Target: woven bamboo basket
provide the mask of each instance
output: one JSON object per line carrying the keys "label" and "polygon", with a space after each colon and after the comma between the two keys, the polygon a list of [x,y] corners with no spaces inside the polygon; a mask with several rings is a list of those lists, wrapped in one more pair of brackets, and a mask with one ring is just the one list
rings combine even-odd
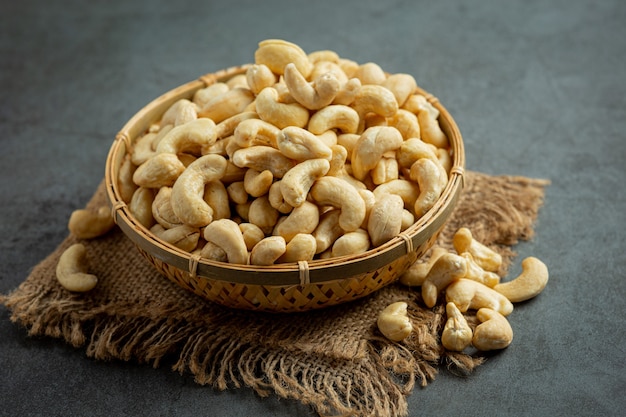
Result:
{"label": "woven bamboo basket", "polygon": [[147,130],[176,101],[184,98],[191,99],[197,90],[245,72],[247,66],[239,66],[208,74],[165,93],[148,104],[133,116],[116,136],[106,160],[105,175],[106,190],[116,223],[144,257],[148,259],[158,271],[175,283],[199,296],[227,307],[268,312],[297,312],[328,307],[364,297],[393,282],[432,246],[453,210],[462,190],[465,159],[462,137],[453,118],[436,97],[417,88],[440,113],[439,122],[451,145],[452,167],[447,185],[437,203],[412,226],[383,245],[357,255],[269,266],[238,265],[208,260],[181,250],[159,239],[136,220],[121,196],[117,180],[122,162],[135,140]]}

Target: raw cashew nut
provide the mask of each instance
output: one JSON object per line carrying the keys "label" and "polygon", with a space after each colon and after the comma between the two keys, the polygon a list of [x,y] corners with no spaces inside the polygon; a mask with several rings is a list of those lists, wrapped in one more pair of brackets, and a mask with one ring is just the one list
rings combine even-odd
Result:
{"label": "raw cashew nut", "polygon": [[269,170],[265,170],[260,172],[253,169],[248,169],[245,174],[243,183],[244,185],[244,189],[250,196],[255,197],[259,197],[267,193],[273,182],[274,178],[272,172]]}
{"label": "raw cashew nut", "polygon": [[352,108],[346,105],[333,104],[320,109],[309,118],[308,129],[311,133],[318,135],[335,128],[343,133],[356,133],[359,126],[359,114]]}
{"label": "raw cashew nut", "polygon": [[373,62],[368,62],[358,66],[355,71],[352,75],[352,77],[359,79],[364,85],[369,84],[373,84],[378,85],[383,84],[386,78],[386,75],[382,68],[377,64]]}
{"label": "raw cashew nut", "polygon": [[140,187],[153,188],[159,188],[163,186],[172,186],[178,177],[185,171],[185,167],[176,154],[168,153],[158,153],[139,166],[134,172],[132,179],[135,184]]}
{"label": "raw cashew nut", "polygon": [[374,196],[378,199],[382,198],[383,195],[388,194],[394,194],[400,196],[402,199],[406,208],[412,212],[414,209],[415,203],[419,195],[420,190],[418,185],[411,181],[403,179],[396,179],[379,185],[373,190]]}
{"label": "raw cashew nut", "polygon": [[235,129],[234,132],[234,141],[242,148],[246,148],[255,145],[260,145],[271,146],[277,149],[277,138],[280,132],[280,129],[268,122],[258,119],[251,119],[242,121]]}
{"label": "raw cashew nut", "polygon": [[246,73],[246,77],[247,83],[251,91],[255,94],[257,94],[265,88],[273,85],[277,82],[276,77],[272,71],[269,67],[263,64],[252,64],[247,68]]}
{"label": "raw cashew nut", "polygon": [[206,106],[207,103],[216,97],[225,93],[230,90],[229,86],[225,83],[221,82],[217,82],[207,86],[196,91],[193,96],[192,101],[196,104],[199,109],[201,109]]}
{"label": "raw cashew nut", "polygon": [[261,228],[256,225],[252,223],[240,223],[239,227],[242,233],[246,246],[249,251],[259,242],[266,237]]}
{"label": "raw cashew nut", "polygon": [[347,232],[351,232],[356,230],[360,227],[364,220],[366,215],[366,207],[363,199],[355,188],[345,181],[336,177],[324,176],[315,181],[310,190],[310,196],[321,206],[328,205],[341,209],[341,214],[339,218],[339,224],[342,229]]}
{"label": "raw cashew nut", "polygon": [[249,260],[249,255],[243,235],[237,223],[229,219],[220,219],[212,222],[205,227],[203,235],[205,240],[214,244],[220,247],[226,252],[227,258],[229,263],[238,264],[248,264]]}
{"label": "raw cashew nut", "polygon": [[370,248],[370,242],[369,235],[366,230],[360,228],[351,232],[345,232],[343,235],[336,239],[332,246],[331,251],[332,257],[348,256],[365,252]]}
{"label": "raw cashew nut", "polygon": [[351,160],[354,177],[360,180],[364,179],[370,170],[374,168],[378,162],[386,152],[395,151],[402,145],[403,141],[402,135],[396,128],[387,126],[377,126],[369,128],[363,132],[356,144],[352,152]]}
{"label": "raw cashew nut", "polygon": [[225,186],[221,180],[214,180],[205,184],[203,199],[209,205],[213,211],[212,215],[213,219],[230,218],[231,214],[229,201],[228,197],[228,193]]}
{"label": "raw cashew nut", "polygon": [[237,181],[232,183],[227,186],[227,191],[229,198],[233,203],[238,204],[245,204],[248,200],[249,196],[246,190],[243,181]]}
{"label": "raw cashew nut", "polygon": [[301,74],[307,78],[312,69],[312,65],[306,53],[297,45],[287,41],[278,39],[268,39],[259,43],[259,47],[255,52],[255,64],[263,64],[270,68],[274,74],[282,75],[286,64],[293,63]]}
{"label": "raw cashew nut", "polygon": [[395,97],[399,106],[402,106],[417,87],[417,83],[413,76],[409,74],[399,73],[389,75],[383,82],[382,85],[391,91]]}
{"label": "raw cashew nut", "polygon": [[460,311],[465,312],[471,309],[476,310],[486,307],[497,311],[504,316],[509,315],[513,310],[513,304],[503,295],[481,283],[466,278],[462,278],[455,281],[446,287],[446,298],[447,302],[452,302],[456,304]]}
{"label": "raw cashew nut", "polygon": [[433,265],[440,257],[449,252],[444,247],[436,246],[431,249],[430,256],[426,262],[420,261],[413,263],[406,272],[405,272],[400,276],[399,281],[402,284],[411,287],[421,286]]}
{"label": "raw cashew nut", "polygon": [[316,253],[316,240],[311,234],[305,233],[296,234],[287,244],[285,252],[278,260],[279,263],[288,263],[302,261],[311,261]]}
{"label": "raw cashew nut", "polygon": [[442,170],[430,159],[423,158],[418,160],[411,166],[410,173],[410,178],[418,184],[420,192],[418,197],[414,205],[414,212],[416,217],[422,217],[426,212],[432,208],[442,193],[446,183],[442,178]]}
{"label": "raw cashew nut", "polygon": [[403,103],[402,108],[407,110],[417,115],[419,112],[426,111],[432,118],[437,119],[440,113],[438,109],[433,106],[423,94],[415,93],[408,97],[404,104]]}
{"label": "raw cashew nut", "polygon": [[398,111],[398,104],[395,97],[391,91],[384,87],[379,85],[367,85],[363,84],[359,89],[355,96],[352,106],[359,114],[363,119],[363,116],[369,113],[374,113],[383,117],[391,117]]}
{"label": "raw cashew nut", "polygon": [[479,350],[484,351],[503,349],[509,346],[513,339],[513,331],[507,319],[501,314],[489,308],[482,308],[477,311],[476,316],[481,323],[475,328],[472,343],[475,348]]}
{"label": "raw cashew nut", "polygon": [[68,222],[68,229],[73,235],[80,239],[92,239],[103,235],[112,229],[115,225],[110,206],[100,206],[97,210],[81,209],[73,211]]}
{"label": "raw cashew nut", "polygon": [[132,149],[131,160],[134,165],[139,166],[155,154],[156,151],[152,147],[155,140],[158,134],[153,132],[148,132],[136,140],[134,144]]}
{"label": "raw cashew nut", "polygon": [[256,225],[267,234],[271,233],[279,218],[279,212],[271,206],[267,195],[264,195],[253,200],[250,204],[247,217],[249,222]]}
{"label": "raw cashew nut", "polygon": [[387,125],[392,126],[399,130],[405,140],[405,141],[413,138],[417,138],[419,139],[421,135],[418,120],[416,115],[408,111],[403,109],[399,109],[396,114],[391,117],[387,118]]}
{"label": "raw cashew nut", "polygon": [[271,186],[269,190],[268,197],[271,206],[283,214],[287,214],[291,212],[294,207],[286,202],[282,193],[281,186],[282,180],[276,180]]}
{"label": "raw cashew nut", "polygon": [[[255,112],[249,111],[245,111],[234,115],[222,121],[217,124],[215,129],[216,133],[216,139],[223,139],[230,136],[234,135],[237,129],[241,123],[247,120],[258,120],[258,114]],[[202,153],[204,154],[208,153],[207,150],[211,149],[212,145],[205,146],[204,145],[202,149]]]}
{"label": "raw cashew nut", "polygon": [[285,174],[280,182],[280,190],[286,203],[293,207],[298,207],[305,201],[311,187],[315,181],[326,174],[330,168],[329,160],[316,158],[303,161],[292,168]]}
{"label": "raw cashew nut", "polygon": [[[142,225],[147,228],[150,228],[154,223],[155,219],[152,210],[153,199],[155,198],[154,189],[139,186],[133,195],[129,204],[129,209],[135,219]],[[170,187],[162,187],[167,189]]]}
{"label": "raw cashew nut", "polygon": [[441,340],[443,346],[450,351],[462,351],[469,346],[472,342],[473,333],[466,319],[456,306],[455,304],[450,302],[446,304],[446,308],[447,320],[442,333]]}
{"label": "raw cashew nut", "polygon": [[464,276],[467,270],[466,262],[464,258],[452,253],[446,253],[437,259],[432,266],[422,284],[422,298],[427,307],[431,308],[436,304],[439,293],[453,282]]}
{"label": "raw cashew nut", "polygon": [[216,126],[214,120],[203,117],[175,127],[170,130],[159,142],[156,149],[156,153],[167,153],[176,154],[186,152],[194,154],[200,154],[202,148],[212,145],[216,140]]}
{"label": "raw cashew nut", "polygon": [[497,272],[500,268],[502,264],[502,256],[498,253],[473,238],[471,231],[467,228],[464,227],[457,230],[453,237],[453,245],[457,253],[461,254],[468,251],[472,256],[476,263],[486,271]]}
{"label": "raw cashew nut", "polygon": [[157,224],[150,229],[151,232],[164,241],[173,245],[184,251],[189,252],[193,251],[198,245],[200,234],[199,228],[183,224],[183,225],[176,226],[170,229],[163,228],[160,224]]}
{"label": "raw cashew nut", "polygon": [[307,124],[309,120],[309,110],[298,103],[288,103],[279,101],[279,93],[274,87],[267,87],[260,92],[257,96],[255,102],[256,111],[261,119],[276,126],[281,129],[290,126],[294,126],[304,128]]}
{"label": "raw cashew nut", "polygon": [[123,201],[127,203],[131,200],[133,194],[138,187],[138,185],[133,181],[134,173],[136,170],[136,166],[132,162],[130,155],[127,154],[119,169],[117,184],[119,189],[120,195]]}
{"label": "raw cashew nut", "polygon": [[351,78],[346,82],[344,83],[339,91],[336,96],[332,104],[342,105],[346,105],[348,106],[354,103],[357,95],[362,86],[361,81],[357,78]]}
{"label": "raw cashew nut", "polygon": [[466,259],[468,268],[467,272],[464,278],[470,279],[481,283],[491,288],[494,288],[500,281],[500,276],[495,273],[490,271],[486,271],[477,264],[474,260],[472,254],[465,252],[460,255]]}
{"label": "raw cashew nut", "polygon": [[386,194],[380,199],[376,200],[370,212],[367,226],[367,230],[370,236],[371,241],[374,246],[379,246],[391,239],[400,233],[402,224],[402,212],[404,208],[403,200],[399,196],[391,194]]}
{"label": "raw cashew nut", "polygon": [[449,141],[447,137],[440,127],[438,120],[429,113],[425,111],[420,111],[417,115],[422,138],[425,142],[430,143],[439,148],[447,148],[449,145]]}
{"label": "raw cashew nut", "polygon": [[518,302],[525,301],[534,297],[541,293],[547,284],[549,275],[547,266],[540,260],[534,257],[527,257],[521,262],[522,269],[522,273],[514,279],[508,282],[498,284],[492,288],[506,297],[513,303]]}
{"label": "raw cashew nut", "polygon": [[305,129],[294,126],[290,126],[281,130],[277,137],[276,141],[278,149],[287,157],[299,161],[310,159],[319,158],[330,160],[332,156],[332,150],[315,135]]}
{"label": "raw cashew nut", "polygon": [[381,159],[371,171],[371,178],[374,184],[379,185],[399,178],[399,168],[397,160],[395,158],[383,157]]}
{"label": "raw cashew nut", "polygon": [[88,269],[88,260],[85,245],[77,243],[67,248],[60,257],[56,267],[56,276],[59,283],[66,289],[73,292],[86,292],[92,290],[98,282],[97,276],[87,273]]}
{"label": "raw cashew nut", "polygon": [[282,178],[286,173],[290,169],[295,165],[294,161],[285,155],[279,150],[269,146],[258,145],[247,148],[243,148],[235,151],[232,158],[232,162],[238,167],[243,168],[250,168],[260,172],[267,170],[271,171],[275,178]]}
{"label": "raw cashew nut", "polygon": [[244,112],[247,108],[255,99],[254,93],[246,88],[237,87],[229,90],[224,93],[217,96],[208,101],[201,109],[197,115],[201,118],[208,118],[217,123],[237,114]]}
{"label": "raw cashew nut", "polygon": [[436,152],[436,148],[432,145],[424,142],[418,138],[410,138],[404,141],[396,153],[396,158],[401,168],[409,168],[418,160],[424,158],[433,160],[437,160],[438,157]]}
{"label": "raw cashew nut", "polygon": [[227,166],[227,162],[225,158],[221,156],[213,154],[209,154],[199,158],[190,165],[177,179],[172,188],[171,202],[173,211],[182,222],[191,226],[200,227],[205,226],[213,220],[213,210],[203,198],[206,183],[220,179],[224,174]]}
{"label": "raw cashew nut", "polygon": [[377,321],[377,326],[380,332],[389,340],[398,342],[407,338],[413,330],[413,327],[407,313],[408,303],[399,301],[388,305],[379,315]]}
{"label": "raw cashew nut", "polygon": [[284,81],[292,97],[299,103],[308,109],[313,110],[318,110],[330,104],[334,99],[340,88],[340,83],[334,74],[330,72],[323,74],[318,77],[311,83],[300,73],[294,63],[289,63],[284,68]]}
{"label": "raw cashew nut", "polygon": [[337,239],[344,234],[344,232],[339,225],[339,216],[342,212],[337,209],[331,209],[321,215],[318,225],[312,234],[316,241],[316,253],[320,253],[325,251],[332,246]]}
{"label": "raw cashew nut", "polygon": [[198,252],[201,258],[207,259],[220,262],[228,262],[227,253],[220,247],[211,242],[206,242],[199,252]]}
{"label": "raw cashew nut", "polygon": [[317,205],[308,201],[306,201],[298,207],[294,207],[288,216],[284,216],[281,220],[278,221],[273,231],[273,235],[281,236],[288,242],[296,235],[300,233],[313,233],[319,222],[319,209]]}
{"label": "raw cashew nut", "polygon": [[150,208],[150,212],[154,220],[155,220],[165,228],[172,228],[183,224],[182,222],[174,212],[171,203],[172,187],[161,187],[152,201]]}
{"label": "raw cashew nut", "polygon": [[187,99],[180,99],[173,104],[166,110],[161,119],[160,124],[162,126],[170,124],[176,126],[189,122],[193,120],[197,119],[197,108],[194,103]]}
{"label": "raw cashew nut", "polygon": [[269,236],[258,242],[252,249],[250,255],[250,264],[254,265],[267,266],[272,265],[286,252],[286,240],[281,236]]}

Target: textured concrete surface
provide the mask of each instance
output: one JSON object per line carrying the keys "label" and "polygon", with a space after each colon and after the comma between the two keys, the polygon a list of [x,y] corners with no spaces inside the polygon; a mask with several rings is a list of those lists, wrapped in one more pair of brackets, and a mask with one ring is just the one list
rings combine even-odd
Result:
{"label": "textured concrete surface", "polygon": [[[67,216],[86,202],[103,176],[105,158],[114,135],[139,108],[163,92],[208,72],[251,61],[258,40],[274,37],[298,42],[305,50],[332,49],[359,62],[375,61],[389,72],[411,72],[422,87],[439,97],[456,119],[465,139],[468,168],[492,174],[507,174],[552,179],[532,241],[518,245],[519,259],[533,255],[545,260],[551,271],[550,283],[541,297],[517,307],[511,318],[516,340],[507,350],[494,355],[470,377],[459,377],[443,371],[426,389],[416,389],[409,399],[411,415],[527,416],[552,415],[620,415],[626,407],[624,303],[626,198],[624,183],[626,151],[626,3],[621,0],[443,1],[184,1],[0,1],[0,234],[0,294],[14,289],[27,275],[30,269],[65,237]],[[278,416],[313,415],[306,406],[273,397],[263,400],[247,389],[220,392],[196,385],[190,377],[133,363],[92,361],[82,352],[53,339],[27,337],[26,332],[9,321],[9,311],[0,306],[0,416],[200,415],[223,416],[239,415]]]}

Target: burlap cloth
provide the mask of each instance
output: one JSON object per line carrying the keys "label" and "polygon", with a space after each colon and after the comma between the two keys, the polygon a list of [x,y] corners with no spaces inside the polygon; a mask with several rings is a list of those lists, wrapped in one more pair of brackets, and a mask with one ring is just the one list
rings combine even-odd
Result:
{"label": "burlap cloth", "polygon": [[[425,307],[417,290],[393,284],[366,298],[342,305],[312,312],[283,315],[232,310],[208,302],[180,288],[156,272],[117,228],[105,236],[85,243],[92,272],[100,278],[97,288],[88,294],[73,294],[61,288],[55,277],[55,266],[62,251],[77,240],[70,235],[45,259],[35,267],[27,278],[16,290],[0,299],[12,311],[11,319],[28,329],[30,335],[43,335],[62,339],[76,347],[85,348],[88,356],[102,360],[133,360],[158,366],[166,362],[179,372],[191,372],[198,384],[209,384],[220,390],[244,386],[250,387],[263,397],[272,393],[310,405],[321,415],[355,415],[402,416],[408,414],[406,398],[417,384],[423,386],[435,377],[440,366],[465,375],[485,360],[481,354],[449,353],[440,345],[439,334],[445,321],[444,301],[430,310]],[[490,176],[468,171],[464,192],[457,208],[438,241],[440,246],[451,247],[451,235],[460,227],[467,226],[478,240],[498,250],[506,261],[500,273],[505,274],[514,254],[512,246],[533,236],[533,225],[544,196],[547,181],[511,176]],[[407,300],[415,331],[410,338],[401,343],[388,342],[376,330],[376,316],[388,303]],[[95,206],[106,202],[102,183],[88,205]],[[475,325],[475,318],[468,314],[471,325]]]}

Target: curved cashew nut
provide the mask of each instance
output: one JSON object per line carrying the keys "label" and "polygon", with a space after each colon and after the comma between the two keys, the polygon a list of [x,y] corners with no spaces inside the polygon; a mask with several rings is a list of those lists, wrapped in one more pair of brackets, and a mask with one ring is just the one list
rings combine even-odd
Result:
{"label": "curved cashew nut", "polygon": [[243,182],[246,193],[253,197],[260,197],[268,192],[274,180],[274,176],[270,170],[265,170],[260,172],[253,169],[248,169],[245,174]]}
{"label": "curved cashew nut", "polygon": [[309,83],[305,77],[300,73],[294,63],[288,63],[284,69],[284,81],[292,97],[299,103],[308,109],[313,110],[318,110],[330,104],[334,99],[340,88],[340,84],[335,75],[331,72],[325,73],[314,79],[313,83]]}
{"label": "curved cashew nut", "polygon": [[472,343],[475,348],[482,351],[486,351],[499,349],[503,349],[510,345],[513,339],[513,331],[507,319],[501,314],[489,308],[482,308],[477,311],[476,316],[481,323],[475,328]]}
{"label": "curved cashew nut", "polygon": [[326,174],[330,168],[329,160],[316,158],[318,159],[311,159],[301,162],[292,168],[285,174],[280,182],[280,188],[284,201],[292,207],[298,207],[305,201],[311,187],[315,181]]}
{"label": "curved cashew nut", "polygon": [[207,86],[196,91],[193,96],[192,101],[200,109],[204,107],[209,101],[218,96],[225,93],[230,90],[229,86],[225,83],[221,82],[217,82]]}
{"label": "curved cashew nut", "polygon": [[446,301],[455,303],[461,312],[465,312],[470,309],[476,310],[486,307],[497,311],[504,316],[509,315],[513,310],[513,304],[503,295],[481,283],[465,278],[461,278],[448,285],[446,289]]}
{"label": "curved cashew nut", "polygon": [[161,127],[170,124],[176,126],[184,124],[193,120],[197,119],[197,106],[191,101],[187,99],[180,99],[174,103],[166,110],[161,119],[160,123]]}
{"label": "curved cashew nut", "polygon": [[514,279],[508,282],[498,284],[492,288],[506,297],[512,302],[518,302],[525,301],[534,297],[541,293],[547,284],[549,277],[548,268],[542,261],[534,257],[527,257],[522,262],[522,273]]}
{"label": "curved cashew nut", "polygon": [[247,83],[251,91],[255,94],[257,94],[265,88],[273,85],[277,82],[276,77],[272,71],[267,65],[261,64],[252,64],[247,68],[246,73],[246,77]]}
{"label": "curved cashew nut", "polygon": [[416,115],[406,110],[402,109],[398,109],[398,110],[394,116],[387,118],[387,125],[392,126],[399,130],[405,140],[405,141],[414,138],[421,138],[421,132],[419,126],[418,120]]}
{"label": "curved cashew nut", "polygon": [[238,204],[245,204],[248,200],[249,196],[245,189],[243,181],[237,181],[232,183],[227,186],[227,190],[229,198],[233,203]]}
{"label": "curved cashew nut", "polygon": [[402,284],[410,287],[417,286],[421,286],[433,265],[440,257],[448,252],[444,247],[436,246],[432,248],[430,256],[426,262],[420,261],[413,263],[406,272],[405,272],[400,276],[399,281]]}
{"label": "curved cashew nut", "polygon": [[161,187],[153,199],[150,207],[150,211],[152,218],[165,228],[172,228],[180,225],[183,223],[174,212],[171,203],[172,187]]}
{"label": "curved cashew nut", "polygon": [[309,120],[309,110],[298,103],[285,103],[279,101],[279,93],[274,87],[267,87],[260,92],[257,96],[255,102],[256,111],[261,119],[270,123],[281,129],[288,126],[305,127]]}
{"label": "curved cashew nut", "polygon": [[249,255],[243,235],[237,223],[229,219],[220,219],[212,222],[204,229],[203,235],[205,240],[214,244],[222,248],[226,253],[228,262],[235,264],[248,264],[249,259]]}
{"label": "curved cashew nut", "polygon": [[227,253],[220,247],[211,242],[206,242],[198,253],[202,258],[220,262],[228,262]]}
{"label": "curved cashew nut", "polygon": [[73,292],[86,292],[92,290],[98,282],[97,276],[87,273],[88,269],[88,260],[85,245],[77,243],[67,248],[61,255],[56,267],[56,276],[59,283],[66,289]]}
{"label": "curved cashew nut", "polygon": [[370,242],[369,235],[366,230],[360,228],[351,232],[345,232],[343,235],[336,239],[331,248],[331,256],[334,257],[348,256],[366,252],[370,247]]}
{"label": "curved cashew nut", "polygon": [[281,130],[272,124],[262,120],[256,119],[249,119],[241,122],[234,130],[234,141],[242,148],[246,148],[255,145],[260,145],[271,146],[277,149],[277,138]]}
{"label": "curved cashew nut", "polygon": [[371,179],[375,185],[379,185],[399,178],[399,168],[397,160],[394,158],[384,157],[384,155],[381,159],[371,171]]}
{"label": "curved cashew nut", "polygon": [[402,106],[417,87],[417,83],[413,76],[409,74],[399,73],[389,75],[383,82],[382,85],[391,91],[394,95],[399,106]]}
{"label": "curved cashew nut", "polygon": [[282,193],[281,186],[282,180],[276,180],[272,185],[269,190],[268,196],[271,206],[278,210],[280,213],[287,214],[291,212],[294,207],[286,202]]}
{"label": "curved cashew nut", "polygon": [[341,209],[341,214],[339,218],[340,227],[347,232],[351,232],[357,230],[364,221],[366,213],[366,206],[363,199],[355,188],[345,181],[336,177],[324,176],[315,181],[310,190],[310,196],[321,206],[328,205]]}
{"label": "curved cashew nut", "polygon": [[355,96],[352,106],[358,112],[361,117],[369,113],[374,113],[383,117],[391,117],[398,111],[398,104],[395,97],[391,91],[384,87],[379,85],[373,85],[370,84],[361,86]]}
{"label": "curved cashew nut", "polygon": [[151,157],[156,153],[152,147],[155,140],[158,134],[153,132],[148,132],[136,140],[134,144],[132,149],[131,160],[134,165],[139,166]]}
{"label": "curved cashew nut", "polygon": [[415,216],[409,211],[405,209],[404,208],[402,215],[402,231],[403,231],[407,229],[415,223]]}
{"label": "curved cashew nut", "polygon": [[231,214],[229,201],[228,197],[228,193],[224,184],[221,180],[214,180],[205,184],[203,199],[209,205],[213,211],[212,219],[230,218]]}
{"label": "curved cashew nut", "polygon": [[299,127],[291,126],[281,130],[276,140],[278,148],[286,157],[299,161],[317,158],[321,158],[330,160],[332,156],[332,150],[316,136],[307,130]]}
{"label": "curved cashew nut", "polygon": [[167,153],[176,154],[186,152],[197,154],[201,152],[202,148],[212,145],[216,140],[216,126],[213,120],[206,118],[200,118],[182,125],[177,126],[171,129],[159,142],[156,149],[156,153]]}
{"label": "curved cashew nut", "polygon": [[296,234],[287,244],[285,252],[278,260],[279,263],[288,263],[302,261],[311,261],[316,253],[316,240],[311,234],[305,233]]}
{"label": "curved cashew nut", "polygon": [[163,186],[172,186],[179,176],[185,171],[185,167],[176,154],[168,153],[158,153],[139,166],[134,172],[132,178],[133,182],[139,187],[154,188],[159,188]]}
{"label": "curved cashew nut", "polygon": [[201,109],[198,113],[198,117],[203,118],[208,118],[217,123],[237,114],[244,112],[255,99],[254,93],[246,88],[237,87],[229,90],[224,93],[217,96],[208,101]]}
{"label": "curved cashew nut", "polygon": [[[237,127],[243,122],[247,120],[258,120],[258,113],[251,111],[245,111],[234,115],[222,121],[217,124],[215,129],[216,131],[215,135],[217,139],[223,139],[228,137],[234,135]],[[204,146],[203,147],[203,154],[208,153],[204,150],[210,149],[212,145]]]}
{"label": "curved cashew nut", "polygon": [[281,75],[283,74],[285,66],[290,63],[294,64],[298,70],[304,77],[308,77],[312,69],[312,65],[306,53],[297,45],[287,41],[278,39],[268,39],[259,43],[259,46],[254,55],[256,64],[263,64],[270,68],[273,73]]}
{"label": "curved cashew nut", "polygon": [[436,304],[439,293],[453,282],[465,275],[467,268],[465,259],[453,253],[446,253],[441,256],[434,262],[422,284],[422,298],[427,307],[431,308]]}
{"label": "curved cashew nut", "polygon": [[374,246],[378,246],[386,242],[400,233],[402,224],[402,212],[404,208],[403,200],[398,195],[386,194],[380,199],[376,200],[369,215],[369,219],[367,225],[367,230],[370,236],[371,241]]}
{"label": "curved cashew nut", "polygon": [[407,110],[416,115],[421,112],[425,111],[430,114],[431,118],[437,119],[440,113],[438,109],[432,105],[424,95],[416,93],[409,96],[402,106],[403,109]]}
{"label": "curved cashew nut", "polygon": [[290,169],[295,165],[294,161],[286,156],[279,150],[270,146],[256,145],[248,148],[239,149],[233,153],[232,162],[237,166],[241,168],[250,168],[260,172],[267,170],[271,171],[275,178],[282,178],[286,173]]}
{"label": "curved cashew nut", "polygon": [[110,207],[108,206],[100,206],[97,210],[81,209],[73,211],[68,222],[68,229],[73,235],[80,239],[91,239],[103,235],[113,228],[115,224]]}
{"label": "curved cashew nut", "polygon": [[200,232],[199,228],[183,224],[169,229],[165,229],[161,225],[157,224],[150,229],[152,233],[162,240],[175,246],[184,251],[191,252],[197,248],[200,236]]}
{"label": "curved cashew nut", "polygon": [[348,106],[354,103],[357,95],[362,86],[361,81],[357,78],[351,78],[343,84],[332,103],[336,105],[346,105]]}
{"label": "curved cashew nut", "polygon": [[197,227],[201,227],[210,223],[213,219],[213,210],[203,198],[206,183],[220,179],[224,175],[228,163],[224,157],[218,155],[210,154],[199,158],[191,164],[187,168],[177,179],[172,188],[171,203],[173,211],[183,223]]}
{"label": "curved cashew nut", "polygon": [[354,177],[360,180],[364,179],[370,170],[374,168],[378,162],[386,152],[395,151],[403,144],[403,138],[399,131],[393,127],[383,126],[371,127],[364,131],[356,143],[352,153],[351,160]]}
{"label": "curved cashew nut", "polygon": [[256,225],[252,223],[240,223],[239,227],[242,233],[246,246],[249,251],[260,241],[265,238],[265,234],[261,228]]}
{"label": "curved cashew nut", "polygon": [[294,207],[288,216],[283,216],[277,223],[272,234],[277,236],[281,236],[288,242],[296,235],[300,233],[313,233],[319,222],[319,209],[317,205],[308,201],[306,201],[298,207]]}
{"label": "curved cashew nut", "polygon": [[453,351],[462,351],[472,343],[473,332],[464,316],[458,309],[455,304],[450,302],[446,304],[446,308],[447,320],[444,327],[441,338],[442,345],[447,349]]}
{"label": "curved cashew nut", "polygon": [[[152,206],[154,198],[155,198],[154,189],[143,187],[138,187],[132,197],[128,207],[134,218],[142,225],[147,228],[150,228],[154,223],[156,219],[154,217],[152,211]],[[170,187],[161,187],[165,189]]]}
{"label": "curved cashew nut", "polygon": [[495,273],[490,271],[486,271],[477,264],[474,260],[472,255],[468,252],[464,252],[459,255],[466,259],[468,268],[465,278],[473,280],[481,283],[491,288],[494,288],[500,281],[500,276]]}
{"label": "curved cashew nut", "polygon": [[355,72],[351,76],[360,80],[362,84],[367,85],[373,84],[378,85],[383,84],[387,76],[381,67],[377,64],[373,62],[368,62],[362,64],[357,67]]}
{"label": "curved cashew nut", "polygon": [[356,133],[359,126],[359,114],[352,108],[346,105],[333,104],[322,108],[312,115],[309,120],[308,129],[311,133],[318,135],[335,128],[343,133]]}
{"label": "curved cashew nut", "polygon": [[418,160],[411,166],[410,173],[410,178],[418,184],[420,192],[414,206],[414,212],[416,217],[420,217],[433,207],[443,191],[445,184],[441,177],[443,174],[441,169],[430,159],[423,158]]}
{"label": "curved cashew nut", "polygon": [[407,314],[408,303],[400,301],[391,304],[381,311],[377,319],[377,326],[380,332],[389,340],[398,342],[407,338],[413,330],[412,324]]}
{"label": "curved cashew nut", "polygon": [[380,199],[384,194],[395,194],[400,196],[405,204],[405,208],[409,209],[413,212],[415,203],[419,195],[420,190],[418,185],[411,181],[403,179],[397,179],[378,185],[373,191],[376,199]]}
{"label": "curved cashew nut", "polygon": [[333,176],[340,176],[345,170],[345,163],[347,158],[348,152],[344,146],[340,145],[333,145],[329,147],[331,148],[332,154],[329,164],[329,169],[326,175]]}
{"label": "curved cashew nut", "polygon": [[441,128],[437,119],[433,117],[428,111],[420,111],[417,115],[422,138],[425,142],[430,143],[439,148],[445,148],[449,147],[449,140]]}
{"label": "curved cashew nut", "polygon": [[316,241],[316,253],[320,253],[325,251],[332,246],[337,239],[344,234],[344,232],[339,225],[339,216],[342,212],[337,209],[331,209],[321,215],[318,225],[312,233],[312,234]]}
{"label": "curved cashew nut", "polygon": [[269,236],[258,242],[252,249],[250,255],[250,264],[254,265],[267,266],[272,265],[286,252],[286,240],[281,236]]}
{"label": "curved cashew nut", "polygon": [[436,152],[436,148],[432,145],[424,142],[418,138],[410,138],[405,140],[396,152],[396,158],[401,168],[409,168],[418,160],[423,158],[433,160],[437,160],[438,157]]}
{"label": "curved cashew nut", "polygon": [[247,217],[249,222],[256,225],[266,234],[271,233],[277,222],[279,217],[279,212],[271,206],[267,195],[264,195],[253,200],[250,204]]}
{"label": "curved cashew nut", "polygon": [[471,231],[468,228],[462,227],[453,235],[453,245],[455,250],[460,254],[467,252],[471,254],[475,262],[486,271],[497,272],[500,268],[502,264],[502,256],[490,248],[473,238]]}
{"label": "curved cashew nut", "polygon": [[308,57],[309,61],[314,65],[320,62],[329,61],[327,62],[338,63],[340,58],[338,54],[334,51],[330,50],[319,50],[308,53]]}

